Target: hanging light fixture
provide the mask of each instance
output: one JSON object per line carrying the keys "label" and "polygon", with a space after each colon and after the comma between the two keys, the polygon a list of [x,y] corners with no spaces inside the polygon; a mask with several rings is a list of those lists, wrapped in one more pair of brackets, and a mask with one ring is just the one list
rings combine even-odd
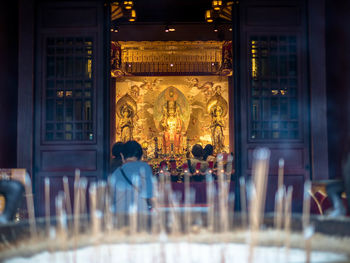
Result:
{"label": "hanging light fixture", "polygon": [[205,15],[206,22],[210,23],[214,21],[213,18],[213,14],[212,10],[206,10]]}
{"label": "hanging light fixture", "polygon": [[132,8],[130,16],[129,21],[132,22],[136,21],[136,11],[133,9]]}
{"label": "hanging light fixture", "polygon": [[123,7],[127,10],[128,10],[132,9],[133,5],[133,1],[123,1]]}
{"label": "hanging light fixture", "polygon": [[121,1],[114,1],[112,0],[111,5],[111,21],[112,23],[111,32],[118,32],[118,29],[113,28],[113,25],[115,25],[115,21],[119,19],[125,19],[129,21],[129,22],[133,22],[136,21],[136,17],[137,18],[135,9],[133,9],[134,5],[134,2],[129,0]]}
{"label": "hanging light fixture", "polygon": [[111,32],[117,32],[115,33],[119,32],[119,29],[117,25],[113,25],[111,28]]}
{"label": "hanging light fixture", "polygon": [[212,3],[212,7],[215,11],[219,11],[221,9],[222,5],[222,1],[220,0],[213,0]]}
{"label": "hanging light fixture", "polygon": [[216,24],[214,27],[214,32],[218,32],[218,26]]}
{"label": "hanging light fixture", "polygon": [[238,4],[238,1],[229,1],[217,0],[213,0],[212,3],[212,9],[206,10],[205,13],[205,18],[206,22],[211,23],[218,20],[218,19],[222,19],[230,21],[232,20],[232,5],[234,4]]}

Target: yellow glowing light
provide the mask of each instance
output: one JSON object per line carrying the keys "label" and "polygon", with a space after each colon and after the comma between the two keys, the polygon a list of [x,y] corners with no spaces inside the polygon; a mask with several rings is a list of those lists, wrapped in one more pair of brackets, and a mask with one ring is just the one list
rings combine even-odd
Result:
{"label": "yellow glowing light", "polygon": [[277,90],[271,90],[272,95],[278,95],[279,91]]}
{"label": "yellow glowing light", "polygon": [[257,78],[257,63],[256,58],[253,57],[252,60],[252,76],[253,78]]}
{"label": "yellow glowing light", "polygon": [[131,17],[129,19],[130,22],[134,22],[136,19],[136,12],[133,8],[133,10],[131,10]]}
{"label": "yellow glowing light", "polygon": [[220,9],[222,6],[222,1],[220,0],[213,0],[212,2],[212,6],[214,10],[220,10]]}
{"label": "yellow glowing light", "polygon": [[210,10],[206,10],[205,14],[205,18],[207,22],[213,22],[212,11]]}
{"label": "yellow glowing light", "polygon": [[86,64],[87,68],[87,71],[89,79],[93,78],[92,77],[92,59],[88,59],[87,62],[87,66]]}
{"label": "yellow glowing light", "polygon": [[133,5],[133,1],[124,1],[124,3],[123,4],[125,9],[130,10],[131,9]]}
{"label": "yellow glowing light", "polygon": [[254,79],[258,77],[258,70],[257,59],[258,53],[256,49],[256,47],[257,41],[253,40],[251,42],[251,51],[252,57],[251,61],[252,65],[252,78]]}
{"label": "yellow glowing light", "polygon": [[57,97],[58,97],[62,98],[64,94],[64,91],[57,91]]}

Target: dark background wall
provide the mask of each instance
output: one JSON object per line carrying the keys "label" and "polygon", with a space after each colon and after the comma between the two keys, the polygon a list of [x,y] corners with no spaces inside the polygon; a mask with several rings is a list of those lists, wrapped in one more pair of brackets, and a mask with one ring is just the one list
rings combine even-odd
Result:
{"label": "dark background wall", "polygon": [[350,47],[350,1],[336,0],[326,0],[326,39],[327,91],[328,113],[328,128],[329,162],[329,173],[331,178],[337,177],[341,177],[341,162],[350,144]]}
{"label": "dark background wall", "polygon": [[17,94],[18,82],[17,78],[18,66],[18,10],[17,1],[6,1],[1,4],[0,13],[0,168],[5,168],[16,167],[16,157],[17,123]]}

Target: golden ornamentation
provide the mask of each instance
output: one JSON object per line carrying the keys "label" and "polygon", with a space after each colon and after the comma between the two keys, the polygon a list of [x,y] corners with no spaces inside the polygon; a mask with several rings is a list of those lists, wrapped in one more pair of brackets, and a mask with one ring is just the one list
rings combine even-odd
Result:
{"label": "golden ornamentation", "polygon": [[187,101],[182,93],[176,88],[171,86],[164,90],[160,95],[158,100],[159,102],[163,101],[163,103],[157,103],[156,111],[159,113],[159,108],[161,105],[161,119],[159,122],[159,129],[163,134],[163,153],[166,154],[173,153],[178,154],[181,152],[182,140],[182,135],[185,129],[186,124],[184,120],[189,119],[184,117],[188,111],[188,105]]}
{"label": "golden ornamentation", "polygon": [[135,101],[129,94],[125,94],[122,98],[117,101],[116,108],[117,114],[120,120],[119,119],[120,137],[120,141],[125,142],[133,139],[134,120],[133,119],[137,112],[137,106]]}
{"label": "golden ornamentation", "polygon": [[[222,46],[224,42],[220,41],[143,41],[139,42],[133,41],[119,41],[118,43],[121,47],[122,56],[121,59],[122,64],[121,69],[125,74],[145,72],[205,72],[213,74],[216,74],[221,67],[222,61]],[[112,69],[112,76],[121,76],[121,73],[115,73]]]}
{"label": "golden ornamentation", "polygon": [[207,110],[210,115],[212,120],[210,125],[212,142],[215,152],[218,153],[223,151],[225,147],[224,142],[225,137],[224,136],[223,131],[225,127],[224,117],[226,116],[228,110],[228,106],[226,100],[222,97],[220,93],[218,92],[219,88],[217,88],[217,91],[214,96],[212,96],[209,100],[207,104]]}
{"label": "golden ornamentation", "polygon": [[[207,105],[211,108],[217,101],[225,101],[219,104],[227,105],[228,97],[228,79],[224,76],[200,76],[165,76],[159,77],[133,76],[116,79],[116,108],[116,141],[120,140],[121,133],[121,129],[120,125],[121,121],[120,106],[128,101],[129,105],[131,100],[124,97],[131,97],[133,100],[132,107],[135,114],[132,120],[132,135],[133,139],[141,143],[148,142],[147,150],[148,158],[163,158],[166,151],[169,156],[173,154],[177,156],[176,152],[185,156],[194,144],[199,143],[205,145],[212,142],[212,116],[208,110]],[[220,114],[224,123],[223,132],[223,143],[225,147],[223,151],[229,151],[229,143],[228,110],[227,106],[223,106],[223,113]],[[175,127],[174,133],[170,132],[164,133],[166,125]],[[181,132],[176,133],[176,126]],[[221,96],[213,96],[217,93]],[[163,135],[173,135],[168,137]]]}

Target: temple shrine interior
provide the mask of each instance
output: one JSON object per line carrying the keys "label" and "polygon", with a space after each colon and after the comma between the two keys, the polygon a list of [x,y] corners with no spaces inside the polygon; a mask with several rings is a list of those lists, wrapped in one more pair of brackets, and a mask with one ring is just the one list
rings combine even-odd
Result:
{"label": "temple shrine interior", "polygon": [[172,167],[181,173],[181,169],[191,155],[192,145],[199,144],[203,147],[210,143],[214,149],[214,154],[220,153],[233,154],[233,112],[229,111],[233,95],[230,88],[229,79],[232,74],[232,66],[231,41],[145,41],[141,42],[125,41],[119,42],[112,42],[111,61],[112,90],[114,94],[114,100],[112,104],[112,143],[120,141],[136,140],[142,145],[144,152],[144,160],[148,161],[157,170],[158,164],[165,160],[173,162]]}

